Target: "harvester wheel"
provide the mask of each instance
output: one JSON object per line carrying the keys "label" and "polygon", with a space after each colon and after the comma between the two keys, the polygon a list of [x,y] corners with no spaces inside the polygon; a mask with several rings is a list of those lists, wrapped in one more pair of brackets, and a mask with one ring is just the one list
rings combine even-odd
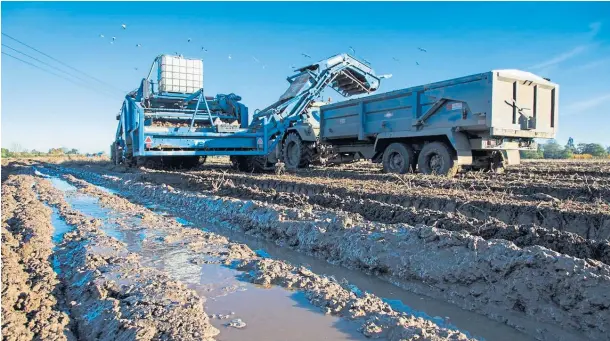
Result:
{"label": "harvester wheel", "polygon": [[383,168],[386,173],[391,173],[404,174],[408,172],[412,169],[414,154],[412,147],[406,144],[397,142],[391,144],[385,149],[382,160]]}
{"label": "harvester wheel", "polygon": [[290,132],[284,141],[283,145],[282,154],[283,160],[287,169],[294,170],[298,168],[307,168],[311,164],[315,154],[313,143],[302,141],[297,132]]}
{"label": "harvester wheel", "polygon": [[444,143],[436,141],[426,144],[421,151],[418,158],[418,167],[420,172],[426,174],[431,174],[444,175],[452,178],[458,171],[458,167],[455,163],[454,158],[454,154],[451,148]]}
{"label": "harvester wheel", "polygon": [[119,164],[118,163],[117,159],[116,146],[116,142],[113,142],[111,145],[111,151],[110,149],[111,155],[111,162],[115,165]]}
{"label": "harvester wheel", "polygon": [[232,163],[232,168],[244,172],[253,172],[257,173],[266,171],[273,168],[274,164],[269,163],[266,156],[243,156],[233,156],[230,158]]}
{"label": "harvester wheel", "polygon": [[188,169],[195,168],[201,165],[205,162],[206,158],[206,156],[201,157],[197,156],[192,156],[188,157],[177,157],[173,166],[180,169]]}

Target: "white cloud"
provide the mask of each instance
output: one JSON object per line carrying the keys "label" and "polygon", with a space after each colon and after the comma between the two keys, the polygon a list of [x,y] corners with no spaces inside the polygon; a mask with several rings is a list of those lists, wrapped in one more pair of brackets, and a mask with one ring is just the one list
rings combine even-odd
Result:
{"label": "white cloud", "polygon": [[566,106],[566,108],[562,110],[567,115],[571,115],[576,114],[583,113],[588,110],[596,108],[600,105],[610,100],[610,93],[605,94],[601,95],[595,97],[580,101],[572,103]]}
{"label": "white cloud", "polygon": [[530,67],[530,69],[536,69],[534,70],[540,69],[547,68],[558,64],[574,57],[580,54],[585,51],[589,47],[586,45],[580,45],[568,51],[558,55],[544,62],[535,65]]}
{"label": "white cloud", "polygon": [[[529,69],[535,70],[546,69],[550,67],[555,66],[563,62],[573,58],[581,54],[594,45],[587,44],[581,44],[567,51],[557,55],[545,61],[532,66]],[[600,22],[594,22],[589,24],[589,31],[587,34],[587,40],[589,41],[596,37],[601,29],[602,23]]]}
{"label": "white cloud", "polygon": [[578,66],[573,69],[574,70],[583,71],[581,70],[586,70],[594,68],[605,65],[609,63],[610,63],[610,58],[606,59],[602,59],[589,62]]}

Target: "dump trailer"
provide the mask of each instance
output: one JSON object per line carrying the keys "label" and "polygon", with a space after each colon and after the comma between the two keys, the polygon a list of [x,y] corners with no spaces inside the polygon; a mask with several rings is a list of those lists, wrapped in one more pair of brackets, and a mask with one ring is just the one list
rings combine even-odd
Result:
{"label": "dump trailer", "polygon": [[[246,106],[240,103],[241,98],[234,94],[204,97],[202,60],[185,59],[180,56],[161,55],[155,59],[147,78],[142,79],[140,87],[127,95],[117,118],[119,122],[112,147],[112,158],[117,163],[155,166],[162,164],[195,166],[208,155],[229,155],[234,167],[243,171],[259,171],[273,169],[276,163],[287,157],[297,157],[296,165],[305,166],[313,162],[313,147],[317,142],[317,135],[310,124],[312,108],[324,89],[331,88],[345,97],[373,93],[378,89],[381,77],[377,77],[369,65],[347,54],[339,54],[295,70],[295,74],[287,78],[289,85],[287,90],[271,105],[250,115]],[[157,82],[150,78],[156,68]]]}
{"label": "dump trailer", "polygon": [[534,150],[538,147],[534,139],[547,139],[555,137],[558,121],[558,85],[531,73],[517,70],[497,70],[459,78],[320,106],[320,124],[319,141],[315,151],[329,156],[329,162],[341,163],[361,159],[368,159],[381,164],[386,172],[403,173],[417,170],[422,173],[453,175],[459,168],[482,169],[502,171],[505,165],[519,163],[519,150]]}

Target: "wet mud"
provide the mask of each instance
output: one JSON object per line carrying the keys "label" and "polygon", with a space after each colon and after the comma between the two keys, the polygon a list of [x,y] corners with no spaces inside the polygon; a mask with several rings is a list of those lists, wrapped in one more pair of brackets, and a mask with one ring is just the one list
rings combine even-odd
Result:
{"label": "wet mud", "polygon": [[341,212],[315,211],[310,205],[296,209],[266,203],[225,198],[178,190],[170,186],[140,183],[127,178],[100,175],[75,169],[64,171],[93,183],[120,190],[134,197],[162,203],[197,219],[225,224],[227,228],[235,228],[341,265],[396,280],[405,289],[443,298],[466,309],[476,311],[522,329],[528,329],[522,319],[538,321],[537,331],[529,330],[540,338],[558,340],[578,339],[579,332],[593,339],[603,338],[608,324],[610,271],[607,265],[593,260],[578,259],[538,246],[521,248],[510,242],[502,240],[488,240],[462,232],[449,231],[428,226],[391,225],[371,222]]}

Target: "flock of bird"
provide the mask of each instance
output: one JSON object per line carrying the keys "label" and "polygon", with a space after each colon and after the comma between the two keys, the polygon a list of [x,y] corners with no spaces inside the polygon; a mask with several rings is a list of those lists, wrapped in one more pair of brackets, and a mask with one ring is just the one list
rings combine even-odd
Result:
{"label": "flock of bird", "polygon": [[[349,51],[356,57],[356,50],[351,46],[349,46]],[[304,53],[300,53],[303,57],[311,59],[311,55]],[[110,44],[114,44],[116,40],[116,36],[112,36],[111,39]],[[421,52],[428,52],[426,49],[420,47],[416,48]],[[252,56],[255,63],[260,63],[260,60],[254,56]],[[127,25],[122,23],[121,27],[123,30],[127,30]],[[202,46],[200,51],[207,52],[209,51],[206,48]],[[138,43],[134,46],[139,49],[143,44]],[[400,63],[399,59],[395,57],[391,57],[394,61]],[[359,57],[368,64],[372,64],[370,62],[362,57]],[[232,55],[230,53],[227,58],[232,61]],[[99,34],[100,38],[105,38],[105,34]],[[188,38],[186,43],[191,43],[192,39]],[[183,55],[175,51],[176,55],[181,56]],[[421,64],[417,61],[414,62],[418,66]],[[264,69],[267,67],[263,63],[262,68]],[[296,69],[292,64],[289,68]],[[133,68],[137,71],[138,69],[137,67]]]}

